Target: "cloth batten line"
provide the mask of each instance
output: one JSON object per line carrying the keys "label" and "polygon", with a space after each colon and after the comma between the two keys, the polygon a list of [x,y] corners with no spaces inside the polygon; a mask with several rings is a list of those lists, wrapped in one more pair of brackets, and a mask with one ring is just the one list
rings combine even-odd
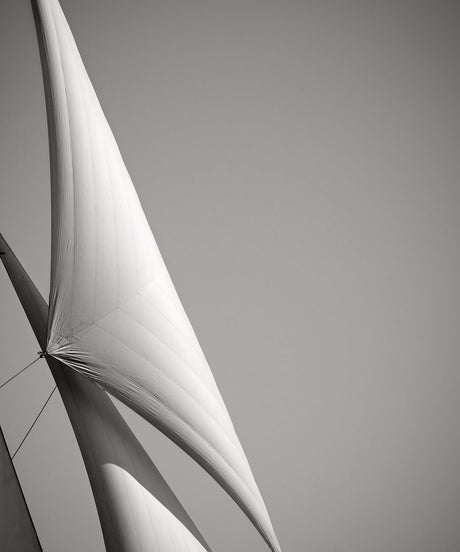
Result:
{"label": "cloth batten line", "polygon": [[37,422],[40,416],[44,410],[51,398],[57,386],[55,384],[51,392],[40,410],[37,415],[32,424],[28,430],[11,458],[14,459],[16,455],[19,451],[25,441],[33,428]]}

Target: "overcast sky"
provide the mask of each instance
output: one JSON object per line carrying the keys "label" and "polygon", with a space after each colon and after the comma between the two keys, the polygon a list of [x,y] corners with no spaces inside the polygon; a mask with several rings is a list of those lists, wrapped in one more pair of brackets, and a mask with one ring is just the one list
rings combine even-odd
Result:
{"label": "overcast sky", "polygon": [[[460,32],[460,9],[457,1],[287,0],[62,0],[62,5],[169,270],[208,359],[248,456],[284,552],[457,552],[460,548],[460,154]],[[50,207],[47,131],[39,58],[30,6],[26,0],[0,0],[0,229],[44,295],[49,295]],[[82,461],[60,400],[56,394],[14,461],[45,552],[103,551],[103,542]],[[146,422],[122,408],[123,413],[215,552],[261,552],[268,549],[242,513],[204,471]],[[43,360],[0,392],[0,422],[11,449],[15,449],[54,384]],[[3,269],[0,273],[0,383],[35,358],[38,347]]]}

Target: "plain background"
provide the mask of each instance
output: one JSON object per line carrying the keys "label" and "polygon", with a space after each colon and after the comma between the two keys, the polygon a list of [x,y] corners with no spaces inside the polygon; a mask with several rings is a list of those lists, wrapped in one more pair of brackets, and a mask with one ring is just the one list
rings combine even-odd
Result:
{"label": "plain background", "polygon": [[[460,207],[459,102],[460,8],[458,2],[440,1],[304,0],[62,0],[62,5],[171,274],[213,370],[263,494],[284,551],[341,552],[458,552],[460,548]],[[30,6],[26,0],[0,0],[0,228],[44,295],[48,293],[50,239],[49,174],[45,110],[38,53]],[[83,465],[58,395],[53,398],[15,461],[45,552],[103,551],[102,538]],[[129,422],[216,552],[263,552],[266,546],[236,506],[196,464],[149,425],[123,408]],[[11,449],[15,449],[53,385],[43,360],[0,391],[0,420]],[[0,273],[1,382],[35,358],[38,347],[3,269]]]}

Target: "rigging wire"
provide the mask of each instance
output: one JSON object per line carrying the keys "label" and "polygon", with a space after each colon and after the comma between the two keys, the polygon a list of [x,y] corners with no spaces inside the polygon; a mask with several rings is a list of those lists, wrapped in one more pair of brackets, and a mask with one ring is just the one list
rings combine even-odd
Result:
{"label": "rigging wire", "polygon": [[0,385],[0,389],[7,385],[9,383],[19,375],[36,362],[41,358],[43,357],[39,356],[26,366],[2,384]]}
{"label": "rigging wire", "polygon": [[47,399],[38,413],[32,424],[28,430],[14,453],[11,458],[14,459],[16,455],[19,451],[28,436],[38,420],[51,398],[53,394],[56,389],[56,385],[55,384],[52,390]]}

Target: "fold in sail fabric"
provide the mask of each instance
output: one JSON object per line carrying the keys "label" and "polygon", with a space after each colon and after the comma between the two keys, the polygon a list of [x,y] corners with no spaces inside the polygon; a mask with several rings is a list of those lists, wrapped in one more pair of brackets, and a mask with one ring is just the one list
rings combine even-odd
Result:
{"label": "fold in sail fabric", "polygon": [[[50,356],[46,358],[76,436],[94,496],[107,552],[209,552],[209,547],[181,504],[105,392],[90,380]],[[32,547],[33,537],[18,484],[14,477],[14,470],[5,446],[0,452],[0,552],[32,552],[38,549]],[[28,275],[0,233],[0,256],[41,348],[46,346],[48,306]]]}
{"label": "fold in sail fabric", "polygon": [[52,258],[47,350],[48,354],[94,380],[162,431],[204,467],[236,501],[254,524],[273,551],[280,550],[265,506],[214,379],[166,269],[115,141],[86,72],[69,28],[57,0],[33,0],[45,84],[50,142],[52,201]]}
{"label": "fold in sail fabric", "polygon": [[10,551],[33,552],[41,552],[42,549],[37,535],[16,474],[1,428],[0,429],[0,551],[5,552]]}

